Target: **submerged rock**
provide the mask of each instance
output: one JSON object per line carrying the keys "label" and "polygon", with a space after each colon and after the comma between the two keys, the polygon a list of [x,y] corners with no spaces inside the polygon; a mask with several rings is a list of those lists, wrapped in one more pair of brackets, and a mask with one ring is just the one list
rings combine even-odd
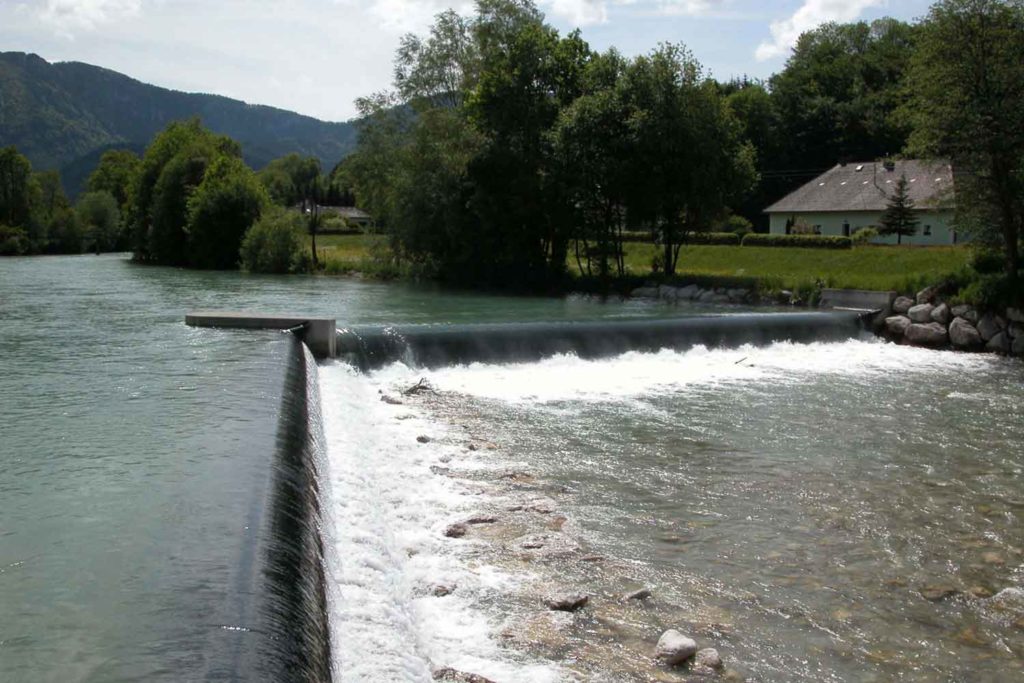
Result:
{"label": "submerged rock", "polygon": [[922,587],[919,592],[925,599],[934,602],[940,602],[958,594],[958,590],[952,586],[939,584],[935,585],[930,585]]}
{"label": "submerged rock", "polygon": [[723,668],[723,663],[718,651],[714,648],[704,648],[695,653],[694,660],[694,667],[705,667],[716,670]]}
{"label": "submerged rock", "polygon": [[894,314],[904,315],[916,304],[911,298],[904,296],[900,296],[895,299],[892,306]]}
{"label": "submerged rock", "polygon": [[649,599],[652,595],[650,590],[646,588],[643,588],[627,594],[624,597],[625,600],[630,601],[634,600],[641,601]]}
{"label": "submerged rock", "polygon": [[975,348],[981,346],[983,342],[979,332],[972,324],[962,317],[957,317],[951,323],[949,329],[949,337],[953,345],[959,348]]}
{"label": "submerged rock", "polygon": [[476,674],[463,672],[449,667],[444,667],[434,671],[432,676],[434,681],[443,681],[455,683],[495,683],[494,681],[485,677]]}
{"label": "submerged rock", "polygon": [[695,641],[673,629],[664,632],[657,643],[655,651],[655,658],[660,661],[671,666],[676,666],[683,663],[695,655],[697,651],[697,645]]}
{"label": "submerged rock", "polygon": [[924,346],[936,347],[945,345],[948,341],[948,336],[946,328],[942,325],[938,323],[929,323],[925,324],[911,324],[907,329],[905,335],[906,339],[912,343]]}
{"label": "submerged rock", "polygon": [[933,305],[926,303],[916,305],[909,309],[907,314],[911,321],[915,323],[927,323],[931,321],[931,315],[934,309]]}
{"label": "submerged rock", "polygon": [[590,597],[584,594],[568,593],[545,596],[542,601],[548,608],[554,611],[571,612],[577,611],[588,604]]}
{"label": "submerged rock", "polygon": [[431,441],[430,437],[423,435],[421,435],[416,437],[417,442],[424,444],[428,443]]}
{"label": "submerged rock", "polygon": [[890,334],[901,337],[905,335],[907,329],[911,324],[910,319],[902,315],[897,315],[885,319],[886,328]]}

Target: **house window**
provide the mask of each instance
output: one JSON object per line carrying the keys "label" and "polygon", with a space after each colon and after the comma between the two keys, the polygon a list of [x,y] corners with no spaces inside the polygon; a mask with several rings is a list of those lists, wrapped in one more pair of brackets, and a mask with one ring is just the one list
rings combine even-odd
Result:
{"label": "house window", "polygon": [[818,224],[814,226],[814,234],[817,235],[821,235],[822,233],[822,225]]}
{"label": "house window", "polygon": [[844,221],[842,227],[842,233],[844,237],[849,237],[851,233],[851,229],[850,225],[848,221]]}
{"label": "house window", "polygon": [[931,236],[932,232],[932,228],[931,225],[925,225],[923,231],[923,235],[926,236]]}

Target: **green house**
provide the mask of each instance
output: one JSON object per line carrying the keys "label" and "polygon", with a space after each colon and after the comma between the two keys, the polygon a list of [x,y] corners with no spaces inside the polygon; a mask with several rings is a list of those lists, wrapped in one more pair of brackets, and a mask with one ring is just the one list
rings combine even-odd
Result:
{"label": "green house", "polygon": [[[954,229],[954,182],[952,168],[948,162],[915,160],[839,164],[767,208],[771,234],[789,234],[795,230],[808,229],[820,235],[849,236],[861,227],[877,227],[900,178],[906,176],[909,196],[914,203],[919,223],[916,235],[902,238],[903,245],[951,245],[964,240]],[[897,244],[897,236],[880,236],[872,241],[881,244]]]}

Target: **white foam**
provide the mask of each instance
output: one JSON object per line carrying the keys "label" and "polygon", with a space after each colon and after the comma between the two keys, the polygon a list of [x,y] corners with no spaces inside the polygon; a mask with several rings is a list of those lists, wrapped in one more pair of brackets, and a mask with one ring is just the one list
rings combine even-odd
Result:
{"label": "white foam", "polygon": [[[474,543],[443,538],[443,529],[482,502],[453,481],[429,470],[444,455],[456,456],[459,448],[445,444],[446,430],[409,406],[393,406],[379,401],[380,378],[366,377],[339,363],[320,368],[320,384],[328,460],[324,494],[327,579],[335,675],[339,681],[430,681],[432,667],[447,666],[507,682],[554,681],[561,678],[554,666],[519,661],[494,640],[502,615],[489,613],[481,604],[501,593],[517,580],[488,566],[474,567]],[[436,583],[457,584],[455,594],[435,598],[428,589]],[[416,443],[419,434],[433,438],[429,444]]]}
{"label": "white foam", "polygon": [[396,364],[378,371],[375,376],[386,382],[399,383],[412,377],[426,376],[438,389],[513,402],[576,400],[601,401],[632,398],[646,394],[678,391],[687,387],[748,381],[793,382],[824,374],[861,377],[898,372],[904,375],[969,370],[993,361],[988,356],[936,351],[871,341],[852,340],[843,342],[803,344],[779,343],[763,347],[745,346],[734,349],[710,349],[698,347],[682,352],[666,350],[655,353],[630,352],[611,359],[585,360],[569,355],[556,356],[535,363],[479,364],[418,371]]}

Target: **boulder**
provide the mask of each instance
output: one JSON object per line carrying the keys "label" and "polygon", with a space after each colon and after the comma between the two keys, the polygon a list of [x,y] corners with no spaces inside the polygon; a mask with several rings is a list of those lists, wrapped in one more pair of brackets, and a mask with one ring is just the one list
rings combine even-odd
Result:
{"label": "boulder", "polygon": [[942,346],[948,343],[949,338],[945,327],[937,323],[929,323],[927,324],[913,324],[908,327],[905,334],[905,338],[910,342],[917,345],[932,347]]}
{"label": "boulder", "polygon": [[1010,352],[1011,348],[1011,341],[1008,334],[1005,332],[999,332],[988,341],[985,348],[989,351],[1004,353]]}
{"label": "boulder", "polygon": [[714,291],[709,289],[710,290],[705,290],[700,293],[696,300],[702,303],[709,303],[713,302],[716,296],[717,296]]}
{"label": "boulder", "polygon": [[962,317],[956,317],[949,326],[949,335],[951,343],[956,347],[967,349],[980,347],[983,342],[979,333],[975,327]]}
{"label": "boulder", "polygon": [[931,315],[934,309],[933,305],[926,303],[911,307],[907,314],[911,321],[915,323],[927,323],[931,322]]}
{"label": "boulder", "polygon": [[1007,330],[1010,336],[1014,339],[1021,338],[1024,334],[1024,323],[1012,322],[1008,325]]}
{"label": "boulder", "polygon": [[1006,312],[1007,317],[1010,321],[1020,323],[1024,323],[1024,310],[1015,308],[1008,308]]}
{"label": "boulder", "polygon": [[631,293],[631,296],[635,298],[658,298],[659,294],[659,290],[658,287],[642,287],[634,289]]}
{"label": "boulder", "polygon": [[981,317],[979,312],[975,309],[972,308],[965,312],[962,317],[973,325],[977,325]]}
{"label": "boulder", "polygon": [[1004,326],[1000,318],[990,313],[983,315],[977,324],[977,328],[983,340],[988,342],[1000,332]]}
{"label": "boulder", "polygon": [[730,299],[735,302],[742,302],[746,300],[750,294],[749,290],[740,288],[735,288],[727,290],[727,294]]}
{"label": "boulder", "polygon": [[938,292],[938,288],[934,286],[930,286],[918,292],[916,296],[916,303],[919,304],[932,303],[934,300]]}
{"label": "boulder", "polygon": [[900,296],[895,299],[892,306],[894,314],[904,315],[916,304],[911,298],[904,296]]}
{"label": "boulder", "polygon": [[1024,335],[1016,338],[1011,346],[1011,352],[1015,355],[1024,355]]}
{"label": "boulder", "polygon": [[678,289],[674,287],[666,285],[661,285],[658,289],[658,297],[663,300],[674,301],[678,299]]}
{"label": "boulder", "polygon": [[901,337],[905,334],[907,329],[911,324],[910,319],[902,315],[885,318],[885,326],[889,333],[895,336]]}
{"label": "boulder", "polygon": [[565,594],[557,594],[548,596],[543,599],[543,603],[550,609],[555,611],[572,612],[579,610],[589,602],[589,596],[582,594],[569,593]]}
{"label": "boulder", "polygon": [[943,303],[933,309],[931,313],[931,321],[944,325],[948,325],[951,319],[951,315],[950,308],[944,303]]}
{"label": "boulder", "polygon": [[699,286],[695,284],[691,284],[677,290],[677,295],[679,299],[683,299],[692,300],[700,294],[701,290]]}
{"label": "boulder", "polygon": [[705,648],[698,651],[694,657],[694,666],[706,667],[712,669],[720,669],[724,666],[718,651],[714,648]]}
{"label": "boulder", "polygon": [[430,437],[423,435],[421,435],[416,437],[416,441],[419,443],[424,444],[428,443],[431,441]]}
{"label": "boulder", "polygon": [[449,525],[445,530],[444,535],[449,538],[463,538],[468,532],[468,528],[466,524],[460,523]]}
{"label": "boulder", "polygon": [[968,312],[972,310],[971,306],[966,304],[963,304],[952,307],[951,312],[953,317],[964,317]]}
{"label": "boulder", "polygon": [[675,666],[683,663],[695,655],[697,651],[697,646],[694,640],[673,629],[669,629],[663,633],[658,642],[655,651],[656,659],[671,666]]}

